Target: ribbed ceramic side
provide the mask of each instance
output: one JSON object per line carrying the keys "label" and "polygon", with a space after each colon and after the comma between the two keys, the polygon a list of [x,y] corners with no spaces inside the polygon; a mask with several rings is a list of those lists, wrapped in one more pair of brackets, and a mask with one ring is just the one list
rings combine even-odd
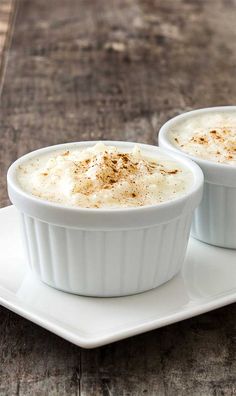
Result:
{"label": "ribbed ceramic side", "polygon": [[236,248],[236,188],[212,184],[205,182],[204,185],[204,191],[203,198],[200,205],[195,211],[191,233],[196,238],[207,243],[223,247],[232,248]]}
{"label": "ribbed ceramic side", "polygon": [[184,257],[187,245],[192,217],[192,213],[187,214],[168,223],[153,227],[134,230],[104,231],[91,231],[60,227],[43,222],[23,214],[22,215],[23,233],[30,267],[38,276],[44,282],[59,289],[77,294],[95,296],[117,296],[133,294],[154,288],[170,279],[180,270]]}

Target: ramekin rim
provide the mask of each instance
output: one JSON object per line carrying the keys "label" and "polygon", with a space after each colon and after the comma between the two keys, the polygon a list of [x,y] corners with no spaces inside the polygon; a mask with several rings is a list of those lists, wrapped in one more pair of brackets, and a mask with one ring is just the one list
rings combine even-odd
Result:
{"label": "ramekin rim", "polygon": [[[156,210],[177,204],[184,201],[199,190],[202,187],[204,179],[203,173],[200,167],[190,159],[185,157],[178,153],[174,153],[158,146],[137,142],[110,140],[94,140],[89,141],[77,141],[48,146],[34,150],[21,156],[10,165],[7,172],[7,184],[19,194],[25,198],[32,201],[37,204],[47,207],[52,207],[60,210],[88,213],[99,213],[103,214],[114,213],[135,212],[154,210]],[[159,150],[168,156],[178,161],[191,171],[193,179],[193,183],[183,196],[178,197],[171,200],[151,205],[146,205],[139,207],[97,208],[91,208],[75,207],[68,205],[61,204],[37,197],[23,190],[14,180],[15,172],[20,163],[32,157],[37,153],[41,154],[45,152],[63,149],[63,147],[73,146],[77,145],[82,146],[93,145],[100,142],[107,144],[114,144],[118,146],[126,145],[130,146],[135,145],[143,146],[150,149],[159,151]]]}
{"label": "ramekin rim", "polygon": [[168,135],[169,129],[175,122],[186,118],[190,118],[192,115],[210,112],[216,112],[220,110],[222,111],[233,110],[233,108],[236,112],[236,105],[231,105],[229,106],[215,106],[203,108],[199,108],[188,111],[175,116],[165,122],[161,127],[159,131],[158,136],[165,141],[166,146],[171,150],[181,154],[185,156],[189,159],[195,162],[201,166],[207,167],[213,169],[220,169],[225,170],[228,172],[236,172],[236,166],[221,163],[214,161],[203,159],[199,157],[192,155],[178,149],[175,145],[171,143],[170,139],[168,139]]}

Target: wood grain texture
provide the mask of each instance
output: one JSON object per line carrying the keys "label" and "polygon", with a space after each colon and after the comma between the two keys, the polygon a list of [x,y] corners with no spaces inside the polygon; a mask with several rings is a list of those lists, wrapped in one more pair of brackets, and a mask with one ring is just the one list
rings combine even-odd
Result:
{"label": "wood grain texture", "polygon": [[[27,151],[52,144],[68,141],[95,139],[120,139],[141,142],[156,143],[159,126],[170,117],[189,109],[212,105],[235,104],[236,36],[236,4],[234,0],[197,1],[191,0],[81,0],[19,0],[19,7],[1,100],[0,159],[0,206],[8,204],[5,180],[7,168],[12,161]],[[78,348],[3,308],[0,309],[0,395],[8,395],[176,395],[203,396],[236,395],[235,375],[236,371],[236,304],[204,315],[108,346],[89,351]]]}
{"label": "wood grain texture", "polygon": [[1,0],[0,5],[0,95],[1,93],[2,85],[4,74],[6,63],[6,57],[11,40],[12,35],[11,35],[14,22],[15,11],[17,7],[16,6],[16,1],[18,0]]}
{"label": "wood grain texture", "polygon": [[9,31],[10,31],[11,27],[11,20],[15,3],[14,0],[1,0],[0,5],[0,60],[6,44],[6,43]]}

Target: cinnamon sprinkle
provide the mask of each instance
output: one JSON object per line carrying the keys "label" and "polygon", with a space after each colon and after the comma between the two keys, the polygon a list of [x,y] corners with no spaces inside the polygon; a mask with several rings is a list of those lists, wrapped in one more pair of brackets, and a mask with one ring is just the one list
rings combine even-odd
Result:
{"label": "cinnamon sprinkle", "polygon": [[[141,206],[153,204],[172,199],[184,193],[188,185],[188,171],[183,169],[174,161],[164,156],[157,156],[158,160],[144,156],[138,148],[130,152],[119,152],[116,148],[108,146],[104,149],[104,145],[100,143],[92,148],[81,150],[70,150],[64,152],[54,153],[36,166],[36,171],[31,171],[27,177],[29,181],[28,187],[33,194],[50,201],[70,204],[74,206],[97,208],[106,206],[111,207]],[[18,169],[22,176],[26,169],[33,169],[32,165]],[[49,176],[43,180],[41,176]],[[172,179],[174,175],[178,175],[176,179]]]}

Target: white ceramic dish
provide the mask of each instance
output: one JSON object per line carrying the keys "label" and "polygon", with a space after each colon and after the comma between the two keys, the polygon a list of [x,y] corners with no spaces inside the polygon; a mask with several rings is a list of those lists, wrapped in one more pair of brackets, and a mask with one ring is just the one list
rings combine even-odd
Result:
{"label": "white ceramic dish", "polygon": [[87,348],[93,348],[180,321],[231,303],[236,302],[236,252],[232,250],[219,248],[205,244],[191,238],[189,244],[186,259],[182,271],[169,282],[154,290],[133,296],[116,298],[94,298],[78,296],[62,292],[47,286],[41,282],[27,269],[22,250],[17,218],[18,213],[15,208],[11,206],[0,210],[0,304],[22,316],[77,345]]}
{"label": "white ceramic dish", "polygon": [[191,232],[194,237],[202,241],[218,246],[230,248],[236,248],[236,167],[211,161],[204,160],[200,158],[189,155],[179,149],[170,141],[169,136],[171,129],[177,126],[180,122],[202,114],[209,114],[221,112],[236,112],[236,106],[222,106],[195,110],[182,114],[173,118],[168,121],[161,127],[158,138],[160,147],[182,155],[195,161],[201,168],[204,174],[204,192],[202,201],[195,212]]}
{"label": "white ceramic dish", "polygon": [[[8,172],[8,187],[10,199],[21,212],[22,234],[25,243],[29,266],[43,282],[62,290],[77,294],[101,297],[128,295],[152,289],[169,280],[180,270],[184,259],[194,210],[202,198],[203,176],[201,169],[191,161],[180,156],[166,153],[167,158],[173,159],[189,169],[192,174],[193,182],[191,186],[184,195],[176,199],[156,205],[132,208],[106,209],[92,209],[67,207],[40,199],[23,191],[16,177],[16,170],[23,162],[46,153],[58,150],[67,150],[75,147],[83,149],[93,145],[97,142],[79,142],[49,147],[30,153],[16,161],[10,168]],[[152,157],[158,156],[160,149],[154,146],[140,144],[143,153]],[[106,144],[116,146],[121,150],[131,150],[135,143],[119,142],[111,141]]]}

